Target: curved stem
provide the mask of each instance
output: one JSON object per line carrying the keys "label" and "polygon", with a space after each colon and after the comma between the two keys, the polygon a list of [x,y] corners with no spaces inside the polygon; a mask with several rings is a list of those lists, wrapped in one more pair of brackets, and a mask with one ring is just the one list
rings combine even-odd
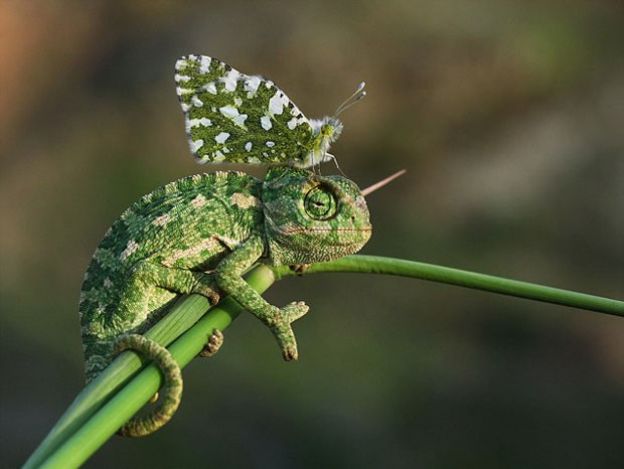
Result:
{"label": "curved stem", "polygon": [[[25,468],[43,467],[60,468],[74,467],[83,463],[124,423],[142,407],[159,388],[162,377],[154,365],[148,366],[127,383],[129,378],[142,366],[139,357],[127,351],[111,364],[101,375],[82,391],[42,443],[25,464]],[[622,316],[624,316],[624,302],[550,287],[424,263],[381,257],[356,255],[330,262],[310,265],[304,274],[327,272],[350,272],[395,275],[438,282]],[[172,311],[146,334],[165,346],[175,341],[169,349],[182,368],[200,352],[214,328],[225,329],[242,310],[235,301],[227,298],[198,321],[208,308],[208,301],[197,295],[190,295],[174,307]],[[275,280],[297,274],[287,267],[270,268],[259,264],[246,277],[251,286],[259,292],[265,291]]]}
{"label": "curved stem", "polygon": [[[392,275],[415,278],[511,296],[567,306],[615,315],[624,316],[624,302],[612,299],[500,277],[414,261],[376,256],[356,255],[345,257],[332,262],[313,264],[303,274],[335,272],[366,273]],[[274,269],[278,278],[295,275],[291,268],[281,266]]]}

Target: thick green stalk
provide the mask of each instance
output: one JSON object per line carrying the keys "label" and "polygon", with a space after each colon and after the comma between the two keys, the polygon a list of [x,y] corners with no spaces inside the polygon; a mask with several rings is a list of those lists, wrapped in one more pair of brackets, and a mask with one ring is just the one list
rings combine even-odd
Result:
{"label": "thick green stalk", "polygon": [[[161,376],[154,366],[149,366],[131,380],[111,400],[111,396],[140,366],[140,361],[133,353],[127,353],[128,357],[120,357],[110,367],[82,392],[24,467],[73,467],[81,464],[95,451],[153,395],[160,385]],[[624,302],[540,285],[423,263],[373,256],[349,256],[336,261],[311,265],[304,273],[341,272],[375,273],[417,278],[535,300],[617,315],[624,316]],[[227,299],[200,320],[196,320],[208,307],[207,301],[196,295],[190,295],[147,334],[166,345],[188,328],[190,324],[196,323],[168,348],[181,366],[185,366],[201,350],[213,328],[225,329],[240,312],[240,307],[233,301]],[[248,282],[260,292],[265,290],[277,279],[296,274],[286,266],[273,269],[261,265],[253,269],[248,277]]]}

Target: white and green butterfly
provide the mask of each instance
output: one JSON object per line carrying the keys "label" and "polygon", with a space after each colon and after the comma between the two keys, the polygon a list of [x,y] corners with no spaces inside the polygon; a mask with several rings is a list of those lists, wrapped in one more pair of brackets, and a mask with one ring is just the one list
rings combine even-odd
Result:
{"label": "white and green butterfly", "polygon": [[188,55],[177,60],[175,67],[176,90],[185,116],[186,129],[192,153],[200,163],[218,163],[223,162],[261,164],[287,163],[297,167],[306,168],[335,158],[328,152],[330,145],[340,136],[343,126],[337,116],[349,106],[365,96],[364,83],[360,84],[354,94],[337,109],[334,116],[317,119],[307,119],[294,103],[274,83],[259,76],[242,74],[225,63],[211,57],[198,55]]}

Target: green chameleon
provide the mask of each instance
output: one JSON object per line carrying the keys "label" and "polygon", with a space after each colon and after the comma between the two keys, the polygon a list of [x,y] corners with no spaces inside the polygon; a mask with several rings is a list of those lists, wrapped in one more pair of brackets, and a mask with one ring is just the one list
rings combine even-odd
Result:
{"label": "green chameleon", "polygon": [[[274,335],[286,360],[297,359],[297,347],[291,323],[305,314],[309,308],[300,301],[280,308],[268,303],[240,277],[258,261],[277,265],[299,265],[334,259],[358,251],[372,235],[365,199],[354,183],[340,176],[320,177],[305,169],[278,167],[270,169],[264,182],[242,172],[219,172],[191,176],[171,183],[145,196],[133,205],[114,223],[97,249],[85,276],[80,306],[87,379],[92,379],[109,364],[114,354],[130,348],[156,360],[162,370],[174,368],[173,374],[165,372],[167,390],[159,409],[143,419],[135,418],[122,428],[123,435],[138,436],[152,432],[166,422],[177,408],[181,391],[180,373],[166,349],[140,335],[161,318],[166,307],[177,294],[198,293],[204,295],[215,305],[223,295],[229,295],[268,326]],[[214,331],[206,355],[214,353],[221,341],[220,332]]]}
{"label": "green chameleon", "polygon": [[[167,349],[141,335],[160,319],[178,295],[194,293],[205,295],[214,306],[224,295],[229,295],[266,325],[273,333],[286,360],[297,359],[297,346],[291,323],[305,314],[309,307],[302,302],[293,302],[281,308],[269,304],[243,280],[242,276],[256,263],[296,266],[335,259],[358,251],[369,239],[372,230],[364,194],[353,182],[341,176],[321,176],[306,168],[326,159],[332,125],[338,125],[336,118],[326,118],[323,124],[308,126],[298,110],[290,113],[297,123],[288,135],[290,117],[282,116],[288,109],[296,109],[279,89],[282,115],[272,101],[276,88],[264,79],[243,75],[222,63],[206,57],[187,56],[176,63],[176,82],[187,82],[187,87],[180,95],[189,133],[197,141],[200,135],[206,149],[212,134],[211,155],[230,155],[229,161],[243,161],[237,156],[246,151],[251,157],[281,164],[270,167],[263,181],[242,172],[232,171],[193,175],[168,184],[146,195],[124,212],[113,224],[96,250],[86,273],[81,291],[80,312],[87,382],[94,379],[120,351],[131,349],[154,361],[165,377],[162,398],[149,415],[136,416],[119,430],[122,435],[139,436],[151,433],[166,423],[178,407],[182,390],[182,381],[179,367]],[[215,329],[201,355],[210,356],[217,351],[223,340],[221,332]],[[237,145],[226,146],[223,133],[236,137]],[[262,141],[280,141],[280,146],[262,145]],[[272,133],[261,129],[267,127],[265,116],[270,119]],[[259,99],[258,89],[273,90]],[[198,104],[191,113],[186,101]],[[235,123],[231,116],[248,116]],[[251,115],[258,121],[251,126]]]}

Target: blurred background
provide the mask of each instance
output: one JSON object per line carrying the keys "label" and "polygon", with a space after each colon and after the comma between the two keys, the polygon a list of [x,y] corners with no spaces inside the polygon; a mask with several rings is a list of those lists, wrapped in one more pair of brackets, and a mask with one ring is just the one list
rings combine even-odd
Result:
{"label": "blurred background", "polygon": [[[343,115],[345,131],[333,150],[346,174],[363,186],[404,167],[409,173],[369,199],[375,233],[363,252],[441,264],[613,297],[624,298],[624,131],[624,7],[619,1],[427,0],[268,2],[182,2],[148,0],[129,2],[0,2],[0,309],[0,421],[1,467],[15,467],[24,462],[84,385],[77,302],[84,269],[106,228],[135,198],[183,175],[214,169],[197,166],[189,155],[173,79],[173,64],[180,54],[201,53],[221,58],[245,73],[261,74],[276,81],[309,117],[328,115],[364,79],[370,96]],[[624,319],[413,280],[353,275],[328,275],[284,280],[265,295],[275,305],[305,298],[312,312],[296,324],[301,360],[286,365],[267,329],[249,315],[241,316],[226,333],[226,345],[214,360],[195,360],[185,371],[185,397],[173,422],[148,439],[111,439],[90,461],[87,467],[242,467],[607,468],[624,466]]]}

